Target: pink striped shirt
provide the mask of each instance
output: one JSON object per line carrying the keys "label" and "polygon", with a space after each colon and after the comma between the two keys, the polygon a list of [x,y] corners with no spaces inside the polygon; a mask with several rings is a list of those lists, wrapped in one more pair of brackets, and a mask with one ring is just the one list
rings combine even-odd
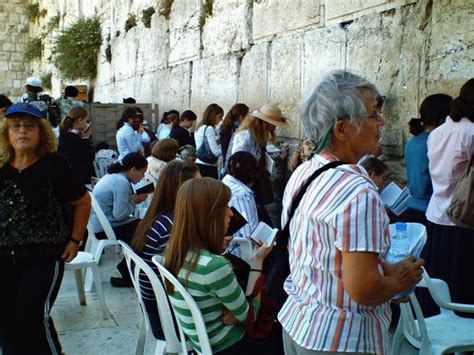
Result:
{"label": "pink striped shirt", "polygon": [[[285,283],[285,289],[289,296],[278,316],[283,327],[297,344],[304,348],[318,351],[383,353],[387,351],[387,339],[391,313],[388,302],[378,306],[365,306],[353,301],[343,287],[342,278],[342,251],[357,252],[374,252],[383,257],[390,245],[390,238],[388,228],[389,221],[375,186],[364,169],[356,165],[343,165],[322,174],[310,185],[294,215],[290,225],[289,257],[291,273]],[[285,190],[283,202],[282,227],[286,224],[291,203],[297,192],[313,172],[335,158],[323,153],[300,166],[293,174]]]}

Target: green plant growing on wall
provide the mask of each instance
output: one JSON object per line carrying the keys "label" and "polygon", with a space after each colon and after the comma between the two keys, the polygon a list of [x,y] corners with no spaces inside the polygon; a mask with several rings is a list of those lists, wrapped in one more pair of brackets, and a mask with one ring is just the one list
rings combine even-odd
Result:
{"label": "green plant growing on wall", "polygon": [[24,7],[24,14],[27,18],[29,22],[35,22],[40,15],[39,3],[32,3],[30,4],[26,4]]}
{"label": "green plant growing on wall", "polygon": [[42,42],[41,38],[30,38],[26,44],[24,55],[26,60],[30,61],[36,58],[41,58],[42,52]]}
{"label": "green plant growing on wall", "polygon": [[119,37],[120,36],[120,32],[118,29],[115,34],[115,37]]}
{"label": "green plant growing on wall", "polygon": [[98,56],[102,42],[100,23],[97,17],[82,18],[63,31],[56,39],[53,50],[54,58],[54,63],[61,73],[64,78],[70,80],[95,78],[97,71],[97,64]]}
{"label": "green plant growing on wall", "polygon": [[174,0],[164,0],[162,3],[162,5],[159,10],[159,14],[164,17],[168,20],[170,19],[171,12],[172,8],[172,5]]}
{"label": "green plant growing on wall", "polygon": [[109,33],[106,40],[107,46],[106,44],[105,52],[105,56],[108,63],[111,63],[112,59],[112,54],[111,45],[110,40],[111,42],[111,37],[110,33]]}
{"label": "green plant growing on wall", "polygon": [[132,28],[136,26],[137,26],[137,20],[135,15],[133,14],[129,14],[129,16],[125,23],[124,29],[126,33],[127,32]]}
{"label": "green plant growing on wall", "polygon": [[50,72],[46,73],[45,73],[40,76],[42,83],[43,88],[50,89],[52,89],[52,73]]}
{"label": "green plant growing on wall", "polygon": [[58,14],[50,18],[46,25],[46,29],[48,32],[49,33],[58,28],[60,21],[60,15],[61,14],[57,13]]}
{"label": "green plant growing on wall", "polygon": [[148,8],[143,10],[142,13],[142,21],[145,27],[147,28],[151,28],[151,22],[152,16],[156,11],[154,7],[148,7]]}

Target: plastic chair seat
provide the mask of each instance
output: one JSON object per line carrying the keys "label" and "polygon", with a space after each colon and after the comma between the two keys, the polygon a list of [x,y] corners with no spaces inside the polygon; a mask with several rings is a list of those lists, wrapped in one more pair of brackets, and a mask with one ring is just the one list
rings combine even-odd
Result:
{"label": "plastic chair seat", "polygon": [[89,268],[94,282],[96,286],[96,290],[99,298],[100,305],[102,309],[104,319],[108,319],[109,315],[109,312],[106,305],[101,283],[101,280],[97,262],[94,259],[93,254],[86,252],[82,252],[80,251],[74,259],[67,263],[65,263],[65,271],[74,271],[79,300],[81,305],[87,305],[84,284],[83,270]]}

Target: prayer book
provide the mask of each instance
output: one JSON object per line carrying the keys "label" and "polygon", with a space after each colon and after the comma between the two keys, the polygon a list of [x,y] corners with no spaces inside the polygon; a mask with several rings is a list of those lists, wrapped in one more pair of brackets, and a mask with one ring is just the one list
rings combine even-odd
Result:
{"label": "prayer book", "polygon": [[272,228],[269,226],[264,222],[259,222],[259,223],[249,237],[249,238],[253,243],[258,245],[261,246],[263,241],[267,242],[267,246],[272,245],[273,245],[276,236],[278,232],[278,228]]}
{"label": "prayer book", "polygon": [[411,196],[409,192],[408,187],[401,189],[398,185],[393,182],[391,182],[383,188],[380,194],[381,198],[384,203],[394,214],[398,216],[404,212],[408,207],[408,203],[411,198]]}

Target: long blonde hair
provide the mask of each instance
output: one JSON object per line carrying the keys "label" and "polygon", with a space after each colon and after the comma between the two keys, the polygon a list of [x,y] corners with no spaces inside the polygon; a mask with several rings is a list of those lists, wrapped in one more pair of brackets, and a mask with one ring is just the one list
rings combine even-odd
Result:
{"label": "long blonde hair", "polygon": [[[186,266],[185,284],[197,261],[200,248],[216,254],[221,254],[224,237],[226,232],[224,223],[226,207],[231,197],[231,190],[221,182],[212,178],[206,177],[198,179],[192,179],[185,182],[178,191],[174,213],[174,221],[169,245],[165,255],[165,267],[176,277],[183,266],[189,252],[193,253],[192,259]],[[167,291],[170,295],[174,289],[170,282],[166,282]]]}
{"label": "long blonde hair", "polygon": [[[8,118],[4,117],[0,118],[0,167],[4,166],[10,162],[14,155],[14,150],[9,140],[8,131],[8,120],[13,118],[22,119],[28,119],[32,118],[30,115],[18,113]],[[57,150],[57,139],[48,120],[44,119],[39,119],[40,139],[39,144],[35,151],[38,158],[42,157]]]}
{"label": "long blonde hair", "polygon": [[275,134],[270,128],[272,125],[256,117],[250,115],[246,115],[240,126],[235,132],[240,132],[245,130],[249,131],[257,144],[258,145],[262,145],[266,144],[268,140],[275,141]]}

